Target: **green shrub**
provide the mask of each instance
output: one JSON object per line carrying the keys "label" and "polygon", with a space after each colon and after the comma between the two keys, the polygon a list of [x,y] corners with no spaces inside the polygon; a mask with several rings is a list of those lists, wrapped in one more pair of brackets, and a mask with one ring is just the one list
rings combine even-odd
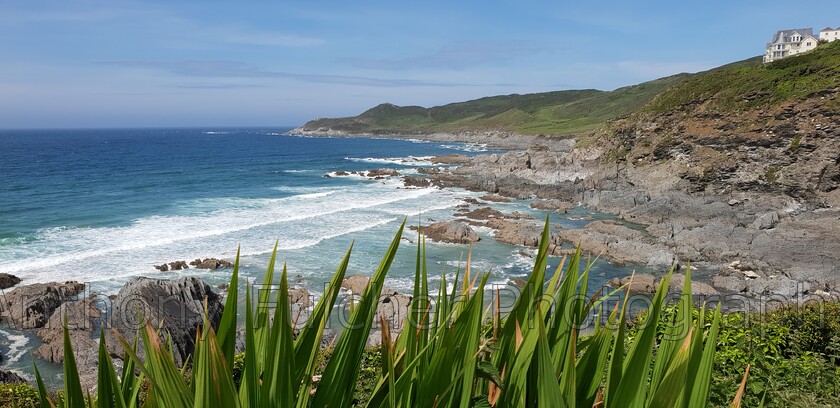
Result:
{"label": "green shrub", "polygon": [[25,383],[11,383],[7,384],[0,384],[0,408],[10,408],[14,407],[23,408],[34,408],[39,406],[39,395],[37,390],[30,385]]}
{"label": "green shrub", "polygon": [[[125,352],[123,375],[117,376],[105,345],[104,332],[100,337],[98,385],[95,397],[98,407],[138,407],[141,391],[146,405],[176,408],[201,407],[369,407],[577,407],[672,407],[699,408],[707,405],[720,321],[719,311],[696,310],[690,300],[690,276],[686,276],[682,300],[665,318],[662,313],[670,282],[670,272],[661,281],[642,322],[628,335],[626,328],[627,298],[608,315],[603,315],[602,302],[619,291],[587,302],[589,266],[582,263],[579,249],[570,259],[564,271],[562,261],[552,278],[547,278],[549,227],[547,218],[532,274],[508,315],[489,314],[483,298],[489,274],[470,274],[469,257],[463,275],[458,271],[450,293],[444,273],[436,295],[430,295],[423,238],[418,241],[414,291],[407,315],[420,325],[405,324],[406,329],[393,337],[387,323],[381,329],[382,347],[373,350],[366,347],[384,282],[402,236],[401,226],[360,300],[354,304],[345,328],[329,351],[319,348],[349,263],[349,250],[302,329],[293,336],[286,267],[282,270],[278,292],[259,291],[259,305],[274,303],[274,310],[253,309],[250,286],[245,288],[245,354],[235,355],[239,258],[235,264],[218,333],[205,319],[189,369],[178,369],[169,349],[149,323],[141,332],[146,360],[138,359],[134,346],[118,335]],[[68,331],[64,332],[64,397],[57,406],[84,408],[86,400],[80,384]],[[578,326],[597,310],[596,326],[588,336],[581,338]],[[275,246],[262,286],[274,284]],[[41,404],[51,404],[36,367]]]}

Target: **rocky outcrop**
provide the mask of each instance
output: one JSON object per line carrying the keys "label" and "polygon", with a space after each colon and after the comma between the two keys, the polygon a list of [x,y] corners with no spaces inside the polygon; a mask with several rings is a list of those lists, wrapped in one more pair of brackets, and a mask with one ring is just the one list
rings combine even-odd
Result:
{"label": "rocky outcrop", "polygon": [[580,245],[582,251],[600,256],[617,265],[638,264],[643,264],[656,267],[667,268],[678,260],[668,247],[654,242],[639,231],[631,229],[621,223],[613,221],[595,221],[588,224],[582,229],[566,229],[559,232],[562,240],[573,245]]}
{"label": "rocky outcrop", "polygon": [[98,337],[98,329],[102,315],[101,311],[97,308],[93,299],[84,299],[65,303],[50,317],[47,326],[37,331],[37,336],[42,340],[42,344],[33,352],[34,356],[53,363],[60,364],[64,362],[63,322],[66,315],[68,332],[80,378],[83,390],[91,391],[97,387],[98,351],[99,343],[94,339]]}
{"label": "rocky outcrop", "polygon": [[42,340],[42,344],[35,350],[34,355],[49,362],[60,363],[64,362],[63,331],[65,316],[67,322],[67,326],[74,352],[77,360],[86,360],[85,355],[90,354],[95,367],[97,343],[94,339],[94,332],[98,325],[98,321],[102,316],[102,312],[97,308],[93,299],[84,299],[76,301],[64,303],[50,318],[45,327],[37,331],[37,336]]}
{"label": "rocky outcrop", "polygon": [[230,268],[234,266],[232,263],[223,259],[211,258],[207,258],[203,259],[195,259],[189,263],[198,269],[211,269]]}
{"label": "rocky outcrop", "polygon": [[460,244],[468,244],[477,242],[481,239],[476,232],[468,225],[457,221],[448,221],[444,222],[436,222],[426,226],[417,227],[412,225],[409,229],[418,230],[431,240],[433,241]]}
{"label": "rocky outcrop", "polygon": [[[147,321],[153,328],[160,328],[161,337],[169,336],[172,341],[172,348],[176,363],[180,365],[192,354],[195,348],[196,329],[203,324],[205,300],[207,304],[207,316],[211,325],[217,327],[222,315],[223,304],[221,299],[206,283],[195,277],[186,277],[175,280],[163,280],[140,277],[128,282],[119,292],[113,303],[113,312],[109,320],[113,327],[125,338],[132,339],[138,330],[144,327]],[[119,342],[112,333],[108,332],[107,340],[109,351],[112,355],[119,357],[123,352]],[[143,346],[138,346],[138,356],[144,357]],[[142,315],[142,321],[137,317]]]}
{"label": "rocky outcrop", "polygon": [[50,317],[59,306],[66,301],[71,300],[84,290],[85,285],[74,281],[62,283],[55,282],[34,284],[18,287],[0,298],[0,317],[6,322],[19,329],[32,329],[44,327]]}
{"label": "rocky outcrop", "polygon": [[25,383],[28,381],[16,373],[8,370],[0,370],[0,383],[6,384],[13,383]]}
{"label": "rocky outcrop", "polygon": [[345,277],[341,284],[341,287],[344,288],[357,295],[361,295],[364,291],[371,279],[367,276],[359,274],[355,274]]}
{"label": "rocky outcrop", "polygon": [[477,209],[470,211],[466,209],[456,213],[453,215],[460,217],[464,217],[473,220],[488,220],[494,218],[500,219],[502,218],[506,218],[505,214],[498,210],[494,209],[490,207],[482,207]]}
{"label": "rocky outcrop", "polygon": [[425,178],[412,176],[407,176],[403,178],[403,183],[405,187],[425,188],[431,186],[431,181]]}
{"label": "rocky outcrop", "polygon": [[511,199],[497,194],[488,194],[480,197],[480,199],[486,201],[502,203],[506,203],[511,201]]}
{"label": "rocky outcrop", "polygon": [[378,169],[367,172],[366,176],[370,178],[385,177],[396,177],[401,175],[395,169],[389,168],[384,168],[382,169]]}
{"label": "rocky outcrop", "polygon": [[647,274],[635,274],[637,275],[627,276],[620,278],[614,278],[609,281],[609,285],[615,288],[624,287],[629,289],[630,293],[635,294],[652,294],[656,292],[657,286],[657,280],[653,275]]}
{"label": "rocky outcrop", "polygon": [[[492,219],[487,222],[487,226],[495,230],[494,236],[497,241],[514,245],[518,245],[535,248],[539,246],[540,240],[543,230],[543,224],[538,222],[530,221],[516,221],[505,219]],[[556,254],[560,250],[561,242],[560,236],[556,228],[552,228],[550,232],[549,254]]]}
{"label": "rocky outcrop", "polygon": [[186,261],[182,260],[176,261],[153,266],[158,270],[164,272],[171,270],[180,270],[189,269],[189,266]]}
{"label": "rocky outcrop", "polygon": [[10,274],[4,273],[0,273],[0,290],[4,290],[12,287],[20,283],[22,281],[18,277]]}

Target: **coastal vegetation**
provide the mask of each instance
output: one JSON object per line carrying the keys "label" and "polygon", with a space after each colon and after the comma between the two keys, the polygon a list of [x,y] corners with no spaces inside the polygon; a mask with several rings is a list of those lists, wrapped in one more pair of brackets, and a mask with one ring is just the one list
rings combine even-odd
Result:
{"label": "coastal vegetation", "polygon": [[[245,287],[245,311],[238,310],[239,278],[237,256],[221,321],[216,329],[207,320],[198,331],[195,355],[180,369],[176,364],[166,335],[148,324],[133,341],[119,337],[125,352],[122,372],[118,374],[106,348],[104,332],[100,337],[98,382],[94,395],[83,391],[68,334],[65,327],[64,389],[53,393],[45,388],[36,366],[37,388],[24,384],[0,385],[0,406],[35,407],[146,407],[249,406],[346,407],[444,406],[479,407],[591,407],[671,407],[742,406],[835,407],[840,395],[840,306],[834,303],[784,306],[765,314],[740,313],[720,314],[720,307],[692,304],[690,274],[684,282],[681,296],[668,298],[670,271],[662,280],[647,306],[632,319],[624,289],[587,298],[590,268],[579,252],[561,261],[552,275],[548,269],[549,227],[546,222],[532,273],[510,313],[501,314],[497,304],[485,298],[488,275],[470,271],[470,261],[448,286],[445,273],[436,294],[429,286],[424,240],[417,241],[414,300],[398,334],[392,335],[390,323],[376,316],[376,302],[402,236],[401,227],[361,298],[350,306],[348,324],[336,342],[325,348],[320,347],[326,324],[335,308],[340,284],[345,276],[352,248],[346,252],[326,290],[303,327],[295,331],[285,265],[275,286],[275,247],[261,287],[275,287],[277,291],[259,290],[255,309],[250,284]],[[245,352],[236,354],[237,314],[244,314]],[[366,341],[374,324],[381,325],[381,347],[366,347]],[[145,359],[138,358],[137,347],[144,347]],[[588,321],[595,329],[580,330]]]}
{"label": "coastal vegetation", "polygon": [[[444,274],[436,294],[429,288],[423,240],[418,241],[413,299],[402,331],[392,337],[390,323],[381,318],[380,369],[365,401],[353,399],[363,366],[372,362],[365,342],[377,317],[375,307],[404,229],[399,230],[360,299],[351,306],[348,322],[324,363],[320,343],[349,263],[351,246],[305,325],[294,335],[285,265],[279,277],[279,291],[259,291],[256,311],[253,307],[250,286],[245,287],[245,354],[237,358],[235,350],[239,293],[238,258],[233,271],[224,312],[217,330],[206,320],[195,336],[199,339],[190,363],[178,368],[165,336],[149,324],[140,332],[146,360],[137,357],[138,341],[118,337],[125,351],[123,371],[118,374],[106,348],[104,332],[100,337],[98,385],[94,396],[83,392],[70,340],[65,328],[64,390],[58,398],[51,398],[35,368],[41,406],[87,407],[130,407],[141,406],[181,407],[244,406],[349,407],[355,405],[371,407],[422,406],[573,407],[704,407],[709,399],[721,318],[719,310],[693,306],[688,276],[682,294],[668,314],[664,312],[671,273],[665,275],[643,316],[628,330],[628,295],[611,307],[606,301],[619,291],[587,298],[590,266],[581,259],[580,251],[560,263],[552,276],[547,274],[549,226],[546,222],[532,273],[511,311],[502,316],[497,303],[485,308],[487,275],[470,271],[469,261],[449,288]],[[733,395],[733,406],[740,406],[747,377],[745,372]],[[263,285],[274,284],[276,247],[268,266]],[[594,314],[594,329],[584,334],[579,328]],[[239,380],[233,380],[236,366]]]}

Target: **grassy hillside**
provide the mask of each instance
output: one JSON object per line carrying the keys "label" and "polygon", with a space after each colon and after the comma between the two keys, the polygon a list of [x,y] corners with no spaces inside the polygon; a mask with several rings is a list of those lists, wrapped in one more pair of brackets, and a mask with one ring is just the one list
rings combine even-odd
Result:
{"label": "grassy hillside", "polygon": [[[748,64],[734,64],[691,77],[669,88],[656,97],[644,110],[648,112],[659,113],[667,112],[703,101],[710,101],[709,108],[725,112],[736,112],[818,95],[840,86],[840,41],[822,45],[811,52],[762,65]],[[840,106],[836,100],[826,101],[825,107],[834,108]]]}
{"label": "grassy hillside", "polygon": [[322,128],[361,133],[427,133],[445,131],[500,130],[523,134],[569,134],[591,130],[600,127],[608,120],[629,114],[648,102],[664,89],[688,78],[690,74],[679,74],[608,92],[596,90],[573,90],[531,94],[495,96],[429,108],[417,106],[398,106],[391,104],[381,104],[355,117],[331,119],[320,119],[306,123],[304,129],[311,130]]}

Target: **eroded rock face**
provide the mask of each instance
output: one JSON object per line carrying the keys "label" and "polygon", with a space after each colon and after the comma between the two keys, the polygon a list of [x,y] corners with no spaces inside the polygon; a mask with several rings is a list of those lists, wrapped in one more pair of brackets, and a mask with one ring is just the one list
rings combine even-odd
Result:
{"label": "eroded rock face", "polygon": [[[109,322],[125,339],[133,339],[137,331],[145,327],[145,322],[149,322],[154,329],[160,327],[162,337],[169,335],[172,340],[173,353],[177,364],[181,365],[194,350],[196,329],[203,324],[205,299],[207,303],[208,319],[210,324],[217,328],[223,311],[223,303],[220,296],[212,291],[211,287],[196,277],[186,277],[175,280],[165,280],[140,277],[129,282],[122,288],[113,302],[113,312]],[[107,332],[108,351],[119,358],[123,352],[119,342],[112,333]],[[138,356],[144,358],[143,346],[138,346]],[[144,317],[142,323],[138,318],[138,312]]]}
{"label": "eroded rock face", "polygon": [[[468,225],[457,221],[447,221],[445,222],[436,222],[424,227],[419,227],[420,231],[433,241],[460,244],[466,244],[478,242],[480,238],[476,232]],[[410,229],[416,230],[419,228],[411,225]]]}
{"label": "eroded rock face", "polygon": [[74,281],[62,283],[55,282],[34,284],[18,287],[0,298],[0,312],[3,320],[11,324],[18,329],[33,329],[43,327],[56,309],[63,303],[74,298],[84,290],[85,285]]}
{"label": "eroded rock face", "polygon": [[[495,238],[497,241],[514,245],[520,245],[535,248],[539,246],[540,240],[543,230],[544,224],[533,221],[517,221],[506,219],[492,219],[487,222],[487,225],[495,230]],[[559,251],[562,239],[553,228],[550,232],[550,241],[548,249],[548,254],[555,254]]]}
{"label": "eroded rock face", "polygon": [[42,344],[34,351],[35,356],[53,363],[60,363],[64,362],[63,331],[63,322],[66,315],[68,329],[75,356],[78,361],[87,360],[86,354],[92,353],[89,359],[95,363],[92,367],[85,367],[95,369],[97,343],[94,339],[94,331],[99,325],[97,321],[102,317],[102,313],[96,306],[93,299],[84,299],[65,303],[53,313],[45,327],[37,331],[37,336],[42,340]]}
{"label": "eroded rock face", "polygon": [[207,258],[203,259],[196,259],[189,264],[198,269],[212,269],[229,268],[233,267],[233,263],[223,259],[211,258]]}
{"label": "eroded rock face", "polygon": [[18,277],[10,274],[4,273],[0,273],[0,290],[4,290],[12,287],[20,283],[22,281]]}
{"label": "eroded rock face", "polygon": [[408,187],[425,188],[431,186],[431,181],[425,178],[412,176],[407,176],[403,178],[403,182],[404,186]]}

